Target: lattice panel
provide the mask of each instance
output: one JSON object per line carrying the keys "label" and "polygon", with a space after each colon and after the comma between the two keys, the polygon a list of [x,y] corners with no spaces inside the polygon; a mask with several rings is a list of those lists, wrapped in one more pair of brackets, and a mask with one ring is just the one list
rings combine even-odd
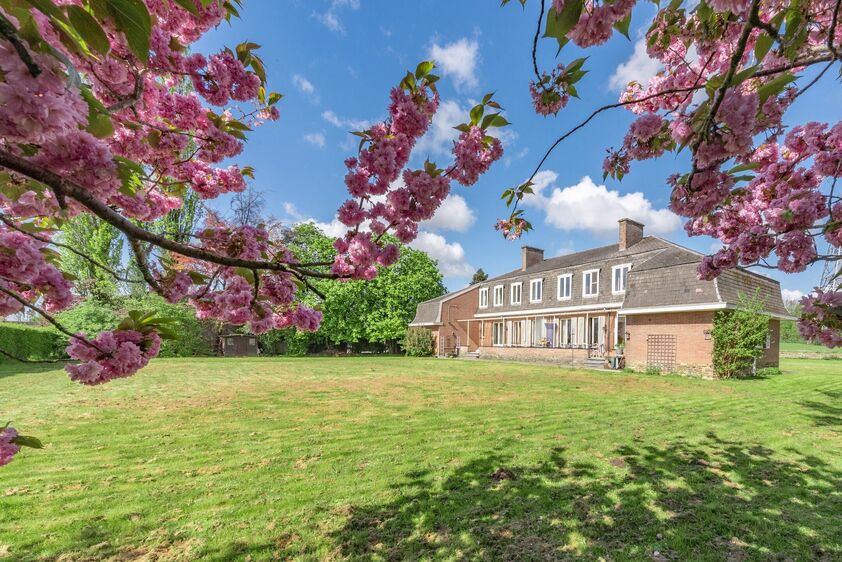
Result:
{"label": "lattice panel", "polygon": [[675,335],[659,334],[647,335],[647,367],[658,367],[662,370],[667,371],[672,371],[675,369],[676,359],[677,337]]}

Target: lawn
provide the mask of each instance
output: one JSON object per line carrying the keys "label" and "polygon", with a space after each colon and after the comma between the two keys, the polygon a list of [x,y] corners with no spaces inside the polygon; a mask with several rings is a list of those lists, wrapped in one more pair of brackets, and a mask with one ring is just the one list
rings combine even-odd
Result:
{"label": "lawn", "polygon": [[842,354],[842,350],[834,348],[829,348],[825,346],[803,342],[795,343],[783,342],[780,344],[781,352],[804,353],[814,353],[835,354],[839,355]]}
{"label": "lawn", "polygon": [[328,359],[214,359],[158,360],[137,376],[92,389],[72,384],[60,371],[8,365],[0,366],[0,416],[48,443],[44,451],[27,450],[0,471],[0,560],[288,560],[358,559],[367,560],[537,560],[577,558],[619,560],[841,560],[842,548],[842,361],[786,360],[783,375],[745,381],[707,381],[666,376],[589,372],[494,362],[373,357]]}

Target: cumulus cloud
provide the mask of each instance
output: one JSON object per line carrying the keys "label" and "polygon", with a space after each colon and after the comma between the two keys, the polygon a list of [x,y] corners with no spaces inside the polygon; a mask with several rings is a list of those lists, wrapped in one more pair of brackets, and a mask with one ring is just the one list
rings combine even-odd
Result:
{"label": "cumulus cloud", "polygon": [[367,129],[371,126],[371,122],[366,120],[340,117],[333,110],[327,110],[322,113],[323,119],[332,125],[339,128],[350,129],[355,131]]}
{"label": "cumulus cloud", "polygon": [[608,190],[605,185],[597,185],[589,176],[583,177],[578,184],[562,188],[554,185],[558,177],[555,172],[549,170],[538,173],[533,181],[535,194],[525,199],[524,204],[546,211],[545,222],[561,230],[586,230],[598,236],[610,235],[616,232],[617,220],[626,217],[639,221],[646,225],[647,232],[661,234],[673,231],[680,225],[680,218],[668,209],[656,209],[643,193],[637,192],[623,194],[615,190]]}
{"label": "cumulus cloud", "polygon": [[315,93],[315,86],[305,77],[299,74],[294,74],[292,78],[294,84],[297,89],[303,93],[310,94]]}
{"label": "cumulus cloud", "polygon": [[304,140],[310,144],[319,148],[323,148],[326,143],[326,139],[324,133],[310,133],[303,136]]}
{"label": "cumulus cloud", "polygon": [[619,65],[609,80],[609,86],[614,90],[624,90],[629,82],[635,81],[645,86],[649,79],[656,75],[662,68],[661,63],[654,59],[650,58],[646,51],[646,40],[644,36],[635,43],[635,47],[633,53],[627,61]]}
{"label": "cumulus cloud", "polygon": [[479,59],[479,45],[475,39],[462,38],[456,41],[442,46],[435,42],[431,47],[429,55],[440,67],[444,75],[449,76],[458,89],[471,89],[479,86],[476,72]]}
{"label": "cumulus cloud", "polygon": [[317,19],[331,31],[339,33],[345,33],[345,28],[339,16],[340,11],[345,8],[355,10],[360,8],[360,0],[332,0],[329,5],[326,11],[313,14]]}
{"label": "cumulus cloud", "polygon": [[454,194],[450,194],[443,202],[432,219],[422,222],[421,226],[429,230],[448,230],[460,232],[465,232],[472,226],[476,219],[474,211],[470,208],[465,200],[462,196]]}
{"label": "cumulus cloud", "polygon": [[408,246],[423,251],[438,262],[439,269],[445,277],[467,277],[473,274],[475,268],[466,262],[464,249],[458,242],[448,243],[444,237],[438,234],[424,231],[420,231],[417,238]]}
{"label": "cumulus cloud", "polygon": [[799,290],[782,289],[782,298],[785,303],[790,302],[797,302],[801,300],[805,295],[805,293]]}

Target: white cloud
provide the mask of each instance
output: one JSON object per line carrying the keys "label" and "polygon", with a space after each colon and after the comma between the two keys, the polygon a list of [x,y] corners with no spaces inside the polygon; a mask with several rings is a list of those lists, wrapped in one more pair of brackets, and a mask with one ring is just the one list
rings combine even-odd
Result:
{"label": "white cloud", "polygon": [[782,289],[782,297],[784,302],[799,301],[805,296],[805,293],[799,290]]}
{"label": "white cloud", "polygon": [[661,70],[662,66],[660,62],[649,57],[646,51],[646,40],[644,36],[635,43],[634,51],[627,61],[619,65],[609,80],[609,86],[614,90],[624,90],[629,82],[636,81],[645,87],[649,80]]}
{"label": "white cloud", "polygon": [[322,113],[322,118],[333,126],[340,128],[350,129],[355,131],[368,129],[371,125],[371,122],[365,120],[339,117],[333,110],[327,110]]}
{"label": "white cloud", "polygon": [[479,46],[477,41],[462,38],[456,41],[443,46],[435,42],[430,49],[430,57],[438,63],[443,73],[452,79],[457,89],[467,88],[472,89],[479,85],[476,73],[479,57]]}
{"label": "white cloud", "polygon": [[650,201],[640,192],[622,194],[618,191],[607,189],[605,185],[598,185],[587,175],[577,184],[562,189],[553,185],[558,176],[554,171],[548,170],[539,173],[533,181],[535,194],[523,200],[526,205],[545,210],[546,214],[545,222],[561,230],[586,230],[598,236],[603,236],[616,233],[618,219],[626,217],[637,220],[646,225],[647,232],[661,234],[673,231],[680,225],[679,217],[667,209],[655,209]]}
{"label": "white cloud", "polygon": [[428,130],[419,140],[415,149],[417,154],[445,154],[450,152],[453,142],[459,134],[455,126],[468,120],[468,108],[461,107],[459,103],[454,100],[446,100],[441,102]]}
{"label": "white cloud", "polygon": [[419,230],[418,237],[408,246],[425,252],[432,258],[438,261],[439,270],[446,278],[453,277],[469,277],[476,269],[465,261],[465,253],[463,247],[458,242],[450,243],[441,235]]}
{"label": "white cloud", "polygon": [[315,93],[315,86],[305,77],[299,74],[294,74],[292,78],[294,84],[297,89],[303,93],[311,94]]}
{"label": "white cloud", "polygon": [[355,10],[360,8],[360,0],[332,0],[327,10],[321,13],[315,13],[314,16],[331,31],[341,33],[345,33],[345,28],[339,17],[339,11],[344,8],[349,8]]}
{"label": "white cloud", "polygon": [[455,194],[450,194],[443,202],[432,219],[422,222],[421,226],[430,230],[450,230],[460,232],[465,232],[472,226],[476,219],[475,213],[468,205],[463,197]]}
{"label": "white cloud", "polygon": [[324,133],[310,133],[305,135],[304,135],[303,139],[307,142],[319,148],[323,148],[326,143],[326,139]]}

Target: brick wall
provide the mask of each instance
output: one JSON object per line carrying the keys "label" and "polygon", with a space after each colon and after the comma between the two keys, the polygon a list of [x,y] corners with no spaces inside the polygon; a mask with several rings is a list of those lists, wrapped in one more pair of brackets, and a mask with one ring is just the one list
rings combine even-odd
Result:
{"label": "brick wall", "polygon": [[549,363],[561,365],[582,365],[588,357],[588,351],[584,349],[553,349],[547,348],[483,346],[479,348],[480,358],[485,359],[511,360],[528,362]]}
{"label": "brick wall", "polygon": [[644,371],[647,365],[647,348],[648,336],[664,334],[676,336],[676,372],[707,375],[712,374],[712,357],[713,343],[712,338],[706,340],[705,331],[712,329],[713,311],[695,312],[665,313],[627,316],[627,331],[629,335],[625,350],[627,366]]}
{"label": "brick wall", "polygon": [[454,298],[444,301],[441,305],[441,319],[442,323],[436,331],[437,349],[440,354],[445,348],[449,353],[456,344],[457,340],[462,347],[469,351],[475,350],[479,344],[479,321],[472,319],[478,305],[478,289],[474,288]]}

